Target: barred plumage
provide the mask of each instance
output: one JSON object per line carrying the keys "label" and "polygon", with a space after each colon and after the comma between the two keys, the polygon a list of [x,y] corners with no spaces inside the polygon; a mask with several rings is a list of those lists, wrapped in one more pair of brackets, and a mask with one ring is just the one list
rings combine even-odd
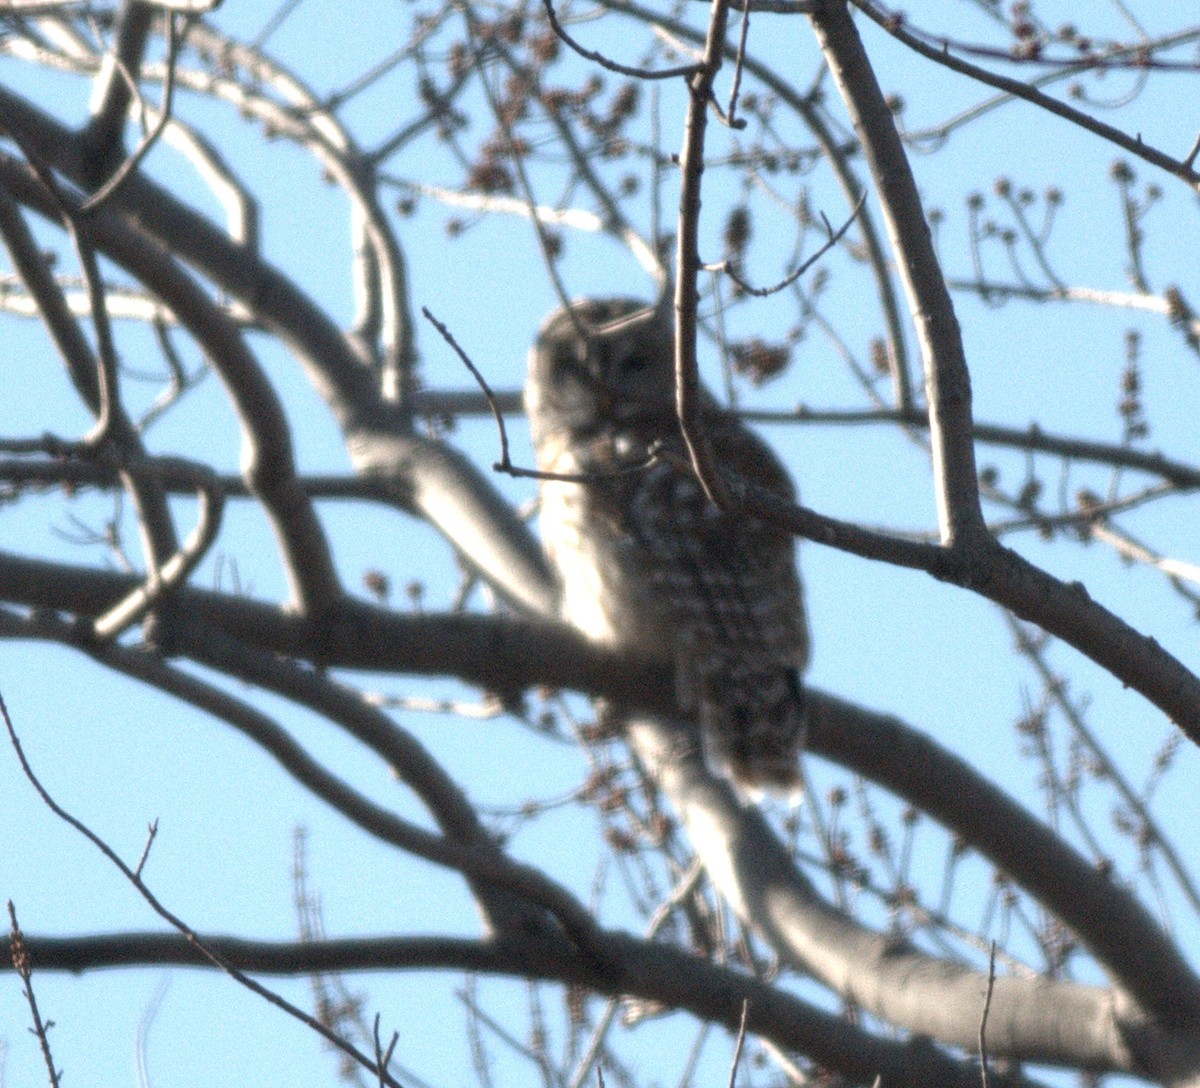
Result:
{"label": "barred plumage", "polygon": [[[563,618],[596,641],[674,664],[680,705],[697,713],[709,763],[745,789],[795,791],[800,786],[798,755],[804,739],[803,695],[799,675],[808,660],[808,634],[791,536],[753,518],[723,513],[709,502],[689,468],[674,412],[672,330],[665,316],[634,300],[619,298],[577,302],[547,319],[532,350],[526,398],[540,470],[589,476],[586,482],[542,481],[541,529],[547,552],[561,579]],[[773,451],[743,424],[705,395],[704,426],[719,465],[790,498],[792,485]],[[661,454],[644,467],[656,442]]]}

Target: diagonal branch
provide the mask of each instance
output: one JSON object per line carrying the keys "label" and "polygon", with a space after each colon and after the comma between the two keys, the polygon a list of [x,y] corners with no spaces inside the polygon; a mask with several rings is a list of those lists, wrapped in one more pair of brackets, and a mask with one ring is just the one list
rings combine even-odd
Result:
{"label": "diagonal branch", "polygon": [[141,878],[140,869],[135,871],[94,831],[64,808],[50,795],[27,760],[17,733],[2,696],[0,696],[0,711],[10,740],[26,778],[50,810],[94,845],[123,875],[157,914],[177,931],[192,952],[215,967],[225,972],[244,987],[303,1023],[354,1060],[378,1075],[380,1083],[399,1088],[399,1084],[381,1068],[377,1070],[367,1057],[312,1016],[255,980],[203,944],[197,933],[159,900]]}
{"label": "diagonal branch", "polygon": [[[611,968],[612,958],[601,933],[586,909],[567,891],[533,868],[507,857],[481,834],[465,842],[429,832],[376,804],[319,763],[275,721],[239,699],[164,662],[158,654],[120,646],[83,643],[78,647],[103,665],[170,694],[218,718],[254,742],[298,782],[368,834],[423,859],[516,894],[542,906],[555,918],[575,946],[600,972]],[[248,648],[206,631],[197,632],[181,622],[170,634],[178,647],[187,646],[198,661],[236,675],[250,669],[261,681],[272,671],[270,663],[255,662]],[[0,636],[41,638],[71,645],[78,643],[74,627],[45,614],[24,621],[0,609]],[[297,672],[293,684],[303,683]]]}
{"label": "diagonal branch", "polygon": [[902,19],[880,9],[870,0],[848,0],[870,19],[909,48],[932,61],[975,80],[1038,106],[1112,143],[1133,155],[1181,179],[1195,189],[1200,190],[1200,173],[1193,168],[1194,155],[1182,160],[1176,159],[1144,143],[1139,134],[1133,137],[1070,106],[1038,90],[1035,86],[994,73],[957,57],[948,48],[937,48],[904,29]]}
{"label": "diagonal branch", "polygon": [[[408,615],[353,604],[342,622],[328,621],[318,645],[304,621],[263,604],[185,587],[180,594],[187,616],[264,651],[320,660],[330,667],[447,675],[497,690],[515,691],[538,683],[572,687],[663,718],[658,725],[640,725],[631,738],[649,763],[674,776],[672,799],[710,839],[709,865],[730,879],[737,868],[750,889],[726,888],[736,902],[769,895],[757,881],[755,859],[777,858],[771,864],[808,897],[807,886],[762,820],[713,783],[695,750],[688,754],[688,727],[672,720],[671,679],[667,672],[596,647],[559,625],[472,615]],[[955,831],[1065,921],[1124,988],[1165,1020],[1200,1021],[1200,982],[1158,926],[1130,894],[1091,869],[1068,846],[991,784],[929,738],[896,720],[810,690],[813,749],[885,786]],[[0,583],[14,587],[11,597],[31,606],[89,614],[135,581],[127,576],[0,556]],[[197,625],[180,626],[174,647],[178,653],[203,659],[209,652]],[[879,952],[887,944],[878,935],[851,930],[844,963],[859,963],[863,943]],[[837,956],[836,947],[812,935],[823,957]],[[671,743],[680,744],[678,766],[663,758]],[[963,1029],[969,1047],[978,1023],[972,1019]],[[825,929],[828,907],[810,916]],[[1036,844],[1035,857],[1021,856],[1028,844]],[[712,828],[725,828],[711,847]],[[923,1003],[937,1006],[941,999],[927,995]],[[872,977],[862,961],[860,980]],[[786,894],[777,906],[786,913]],[[886,956],[877,966],[891,969]]]}
{"label": "diagonal branch", "polygon": [[818,6],[810,19],[861,142],[882,204],[884,219],[916,329],[924,366],[938,513],[943,543],[952,546],[978,540],[987,535],[979,498],[973,445],[970,380],[957,318],[933,246],[917,187],[893,119],[862,43],[844,3],[831,0]]}

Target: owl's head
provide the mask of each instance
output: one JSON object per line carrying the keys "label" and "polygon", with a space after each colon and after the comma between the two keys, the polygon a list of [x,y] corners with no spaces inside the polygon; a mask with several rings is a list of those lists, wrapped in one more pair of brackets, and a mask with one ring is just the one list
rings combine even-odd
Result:
{"label": "owl's head", "polygon": [[576,438],[588,438],[611,426],[669,428],[674,417],[673,331],[668,314],[632,298],[580,299],[550,315],[543,324],[531,352],[525,400],[536,444],[547,434],[557,433]]}

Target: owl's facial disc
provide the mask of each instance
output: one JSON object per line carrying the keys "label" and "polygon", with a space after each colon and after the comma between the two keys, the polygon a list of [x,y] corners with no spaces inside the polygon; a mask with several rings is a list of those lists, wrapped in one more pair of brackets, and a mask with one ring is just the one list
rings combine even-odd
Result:
{"label": "owl's facial disc", "polygon": [[546,375],[546,395],[565,429],[579,438],[592,437],[600,432],[611,417],[612,396],[588,345],[573,337],[554,346]]}

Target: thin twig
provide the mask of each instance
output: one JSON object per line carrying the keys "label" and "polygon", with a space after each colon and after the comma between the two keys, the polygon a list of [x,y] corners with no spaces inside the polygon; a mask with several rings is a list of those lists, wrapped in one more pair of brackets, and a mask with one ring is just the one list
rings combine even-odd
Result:
{"label": "thin twig", "polygon": [[894,14],[881,9],[869,0],[849,0],[854,6],[893,37],[929,60],[1036,105],[1122,148],[1126,151],[1184,181],[1195,189],[1200,189],[1200,174],[1193,168],[1192,161],[1176,159],[1144,143],[1139,134],[1133,137],[1070,106],[1041,92],[1029,84],[993,73],[923,41],[905,29],[903,21]]}
{"label": "thin twig", "polygon": [[[558,298],[575,325],[577,332],[582,338],[585,334],[571,308],[569,296],[560,273],[553,244],[536,212],[537,202],[532,183],[524,166],[524,159],[518,142],[515,138],[511,126],[488,80],[484,64],[482,47],[475,45],[475,62],[481,88],[506,143],[508,155],[516,174],[545,267]],[[467,15],[468,28],[473,38],[477,36],[475,19],[468,10]],[[512,69],[517,66],[506,53],[505,60]]]}
{"label": "thin twig", "polygon": [[456,353],[480,386],[497,425],[501,447],[501,460],[492,467],[498,471],[508,471],[511,466],[508,438],[503,416],[497,404],[492,390],[482,374],[445,324],[438,320],[426,306],[422,306],[422,314],[434,327],[448,344]]}
{"label": "thin twig", "polygon": [[489,384],[447,327],[432,315],[428,308],[423,305],[422,313],[434,326],[467,367],[480,386],[497,426],[501,448],[501,459],[492,465],[493,471],[502,472],[513,477],[576,483],[586,483],[596,480],[625,476],[643,471],[659,461],[665,454],[658,443],[654,444],[645,457],[616,469],[575,474],[569,473],[558,473],[522,468],[513,464],[510,458],[508,437],[503,415]]}
{"label": "thin twig", "polygon": [[99,640],[113,640],[144,616],[173,589],[183,584],[203,559],[215,541],[221,526],[225,497],[215,474],[210,469],[174,459],[157,459],[146,466],[126,466],[121,469],[122,475],[137,475],[147,466],[152,479],[159,466],[164,466],[174,473],[191,479],[196,488],[198,508],[195,528],[174,554],[148,573],[144,584],[95,620],[92,631]]}
{"label": "thin twig", "polygon": [[[32,1033],[37,1037],[47,1069],[51,1088],[59,1088],[60,1074],[55,1068],[47,1032],[52,1023],[43,1021],[32,985],[32,960],[25,947],[23,935],[18,923],[15,906],[10,898],[7,903],[10,920],[10,956],[14,968],[22,979],[25,997],[30,1008],[33,1024]],[[0,708],[4,705],[0,696]],[[7,722],[7,710],[4,716]]]}
{"label": "thin twig", "polygon": [[158,118],[153,126],[143,137],[135,151],[125,159],[108,180],[85,201],[79,207],[78,214],[86,217],[115,195],[137,168],[160,137],[171,119],[175,86],[175,70],[181,36],[174,13],[169,13],[166,18],[167,30],[167,50],[163,88],[163,96]]}
{"label": "thin twig", "polygon": [[373,1037],[375,1056],[380,1088],[384,1088],[386,1082],[384,1078],[384,1072],[389,1066],[398,1042],[398,1033],[394,1031],[385,1052],[381,1046],[380,1033],[380,1014],[376,1013],[373,1022]]}
{"label": "thin twig", "polygon": [[719,272],[729,275],[744,293],[757,297],[767,297],[783,290],[795,282],[841,239],[857,217],[866,199],[867,194],[864,190],[858,202],[844,224],[835,232],[823,211],[821,215],[827,234],[827,240],[815,253],[781,281],[773,286],[764,288],[755,288],[745,281],[737,272],[733,261],[727,259],[717,264],[700,266],[705,270]]}
{"label": "thin twig", "polygon": [[995,970],[996,948],[996,943],[993,939],[991,943],[986,993],[979,1029],[979,1044],[982,1088],[988,1088],[988,1069],[986,1039],[986,1027],[992,999],[996,974]]}
{"label": "thin twig", "polygon": [[746,124],[745,120],[737,118],[736,114],[738,98],[742,79],[748,37],[750,9],[748,5],[743,4],[739,38],[727,113],[727,121],[731,128],[744,128]]}
{"label": "thin twig", "polygon": [[146,841],[134,871],[136,875],[140,878],[149,857],[150,851],[158,833],[158,820],[157,818],[152,821],[148,827],[148,832]]}
{"label": "thin twig", "polygon": [[692,76],[699,68],[695,64],[660,70],[651,70],[627,66],[612,60],[600,53],[586,48],[571,37],[559,21],[553,5],[553,0],[542,0],[548,20],[555,34],[576,53],[608,70],[630,77],[646,80],[658,80]]}
{"label": "thin twig", "polygon": [[732,1060],[728,1084],[728,1088],[735,1088],[736,1082],[737,1070],[740,1060],[745,1038],[749,1004],[748,999],[742,1001],[741,1017]]}
{"label": "thin twig", "polygon": [[[328,1029],[312,1016],[247,975],[223,957],[208,947],[194,930],[162,904],[138,874],[126,864],[109,844],[83,822],[63,808],[51,795],[37,776],[27,758],[1,693],[0,708],[9,738],[25,776],[50,810],[94,845],[125,877],[154,911],[180,933],[201,956],[243,986],[307,1026],[369,1071],[374,1072],[378,1069],[375,1063],[351,1044]],[[381,1083],[392,1088],[402,1088],[400,1083],[379,1069]]]}

